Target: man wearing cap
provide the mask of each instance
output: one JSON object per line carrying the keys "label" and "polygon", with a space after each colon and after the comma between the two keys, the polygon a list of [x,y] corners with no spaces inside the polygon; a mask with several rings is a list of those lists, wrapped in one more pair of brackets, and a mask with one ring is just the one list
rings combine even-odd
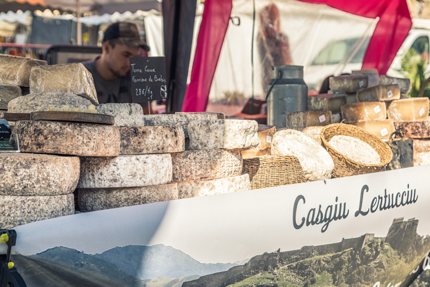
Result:
{"label": "man wearing cap", "polygon": [[93,61],[84,63],[86,67],[91,73],[94,79],[95,86],[97,93],[99,103],[127,103],[131,102],[130,85],[130,58],[134,56],[147,56],[149,48],[141,39],[137,27],[134,23],[124,22],[118,22],[110,25],[104,32],[102,44],[102,54]]}

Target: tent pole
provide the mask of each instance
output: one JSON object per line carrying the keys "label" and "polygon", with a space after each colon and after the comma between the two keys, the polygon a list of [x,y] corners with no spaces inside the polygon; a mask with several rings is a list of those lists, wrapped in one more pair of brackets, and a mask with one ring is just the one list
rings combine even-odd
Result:
{"label": "tent pole", "polygon": [[80,19],[80,0],[76,0],[76,5],[77,21],[76,26],[77,24],[76,31],[76,37],[77,39],[76,44],[78,45],[82,45],[82,27]]}

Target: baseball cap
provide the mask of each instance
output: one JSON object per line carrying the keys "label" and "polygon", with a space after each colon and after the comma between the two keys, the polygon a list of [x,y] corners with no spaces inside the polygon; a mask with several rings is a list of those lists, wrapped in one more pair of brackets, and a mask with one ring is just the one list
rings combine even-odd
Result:
{"label": "baseball cap", "polygon": [[117,22],[108,26],[103,35],[103,42],[111,40],[118,40],[127,46],[132,47],[140,47],[148,52],[150,50],[149,46],[141,39],[138,30],[137,25],[133,23],[127,22]]}

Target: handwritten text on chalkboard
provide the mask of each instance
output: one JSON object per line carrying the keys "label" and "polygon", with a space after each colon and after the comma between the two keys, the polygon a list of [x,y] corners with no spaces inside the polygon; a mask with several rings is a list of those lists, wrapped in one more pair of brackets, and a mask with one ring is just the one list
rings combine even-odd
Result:
{"label": "handwritten text on chalkboard", "polygon": [[167,85],[165,67],[165,57],[133,57],[131,60],[131,82],[132,102],[145,103],[149,101],[165,99],[167,98]]}

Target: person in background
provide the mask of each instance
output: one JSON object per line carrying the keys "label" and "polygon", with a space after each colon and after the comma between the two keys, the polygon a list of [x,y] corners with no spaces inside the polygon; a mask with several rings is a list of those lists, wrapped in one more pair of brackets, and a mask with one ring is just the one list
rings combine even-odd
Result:
{"label": "person in background", "polygon": [[99,103],[130,103],[132,98],[130,91],[130,58],[134,56],[148,56],[149,47],[140,37],[137,26],[133,23],[125,22],[117,22],[108,26],[104,33],[102,43],[102,54],[93,61],[84,63],[85,67],[90,71],[94,79],[95,86]]}

